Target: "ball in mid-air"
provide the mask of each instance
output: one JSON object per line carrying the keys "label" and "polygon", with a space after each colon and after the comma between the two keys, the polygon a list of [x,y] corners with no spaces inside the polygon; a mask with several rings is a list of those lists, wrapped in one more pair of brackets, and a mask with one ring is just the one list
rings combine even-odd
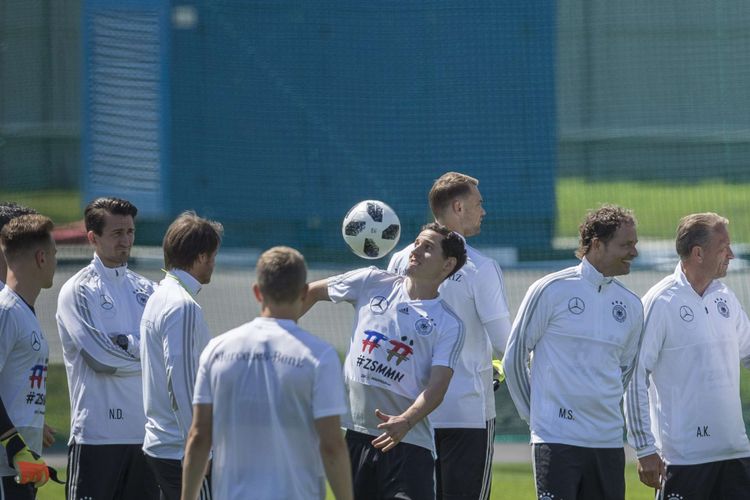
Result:
{"label": "ball in mid-air", "polygon": [[394,248],[398,242],[400,235],[400,222],[395,212],[385,203],[375,200],[366,200],[357,204],[349,210],[344,218],[342,226],[342,234],[345,241],[355,254],[366,259],[376,259],[384,256]]}

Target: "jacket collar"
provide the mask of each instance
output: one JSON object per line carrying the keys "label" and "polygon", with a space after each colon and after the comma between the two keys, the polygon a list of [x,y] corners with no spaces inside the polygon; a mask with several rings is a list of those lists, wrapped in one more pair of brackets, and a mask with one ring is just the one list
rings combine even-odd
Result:
{"label": "jacket collar", "polygon": [[609,285],[614,279],[614,277],[604,277],[584,256],[579,267],[580,273],[583,279],[589,282],[593,285],[597,287]]}
{"label": "jacket collar", "polygon": [[196,296],[202,288],[202,285],[189,273],[181,269],[173,268],[166,272],[166,276],[168,280],[176,282],[181,286],[192,296]]}
{"label": "jacket collar", "polygon": [[110,280],[119,280],[124,279],[127,273],[128,268],[126,263],[120,266],[112,268],[105,266],[99,257],[95,252],[92,262],[92,264],[99,275],[104,277]]}

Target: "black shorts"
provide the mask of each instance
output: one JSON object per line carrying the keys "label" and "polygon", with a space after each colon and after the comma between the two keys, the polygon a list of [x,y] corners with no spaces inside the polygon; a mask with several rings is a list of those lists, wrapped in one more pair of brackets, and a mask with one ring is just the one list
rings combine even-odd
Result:
{"label": "black shorts", "polygon": [[742,500],[750,498],[750,457],[692,465],[668,465],[665,484],[659,492],[658,499],[668,499],[675,498],[687,500],[691,499],[724,500]]}
{"label": "black shorts", "polygon": [[140,444],[91,445],[75,444],[69,445],[66,496],[66,500],[77,500],[85,498],[92,498],[98,500],[155,500],[159,499],[159,490],[152,472],[146,463],[144,454]]}
{"label": "black shorts", "polygon": [[533,445],[533,464],[538,499],[554,498],[586,500],[625,500],[625,481],[624,477],[625,457],[624,448],[591,448],[560,444],[538,443]]}
{"label": "black shorts", "polygon": [[27,484],[21,485],[15,482],[15,476],[3,476],[0,488],[0,499],[7,500],[34,500],[36,497],[36,489],[33,484]]}
{"label": "black shorts", "polygon": [[435,442],[437,454],[436,471],[437,499],[442,500],[485,500],[489,498],[492,475],[492,466],[494,447],[494,429],[495,419],[487,421],[485,429],[467,428],[441,428],[435,429]]}
{"label": "black shorts", "polygon": [[[145,458],[148,465],[153,473],[159,488],[160,494],[160,500],[180,500],[181,495],[182,475],[182,462],[179,460],[158,458],[145,454]],[[203,481],[198,498],[201,500],[211,500],[210,481],[207,476]]]}
{"label": "black shorts", "polygon": [[434,462],[431,451],[423,447],[401,442],[385,454],[372,446],[371,442],[375,436],[348,430],[345,437],[351,461],[354,496],[357,500],[378,500],[384,498],[397,498],[405,500],[426,500],[435,499]]}

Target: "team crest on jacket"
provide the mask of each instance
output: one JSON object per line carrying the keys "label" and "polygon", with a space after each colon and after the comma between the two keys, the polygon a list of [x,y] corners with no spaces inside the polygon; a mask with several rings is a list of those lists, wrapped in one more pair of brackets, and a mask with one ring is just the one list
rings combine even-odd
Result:
{"label": "team crest on jacket", "polygon": [[613,304],[612,314],[615,320],[621,323],[625,321],[627,317],[627,313],[626,309],[624,305],[621,301],[617,300],[611,303]]}
{"label": "team crest on jacket", "polygon": [[694,313],[690,307],[684,305],[680,307],[679,315],[680,314],[681,319],[686,322],[692,322],[694,318]]}
{"label": "team crest on jacket", "polygon": [[434,326],[431,319],[423,317],[416,321],[415,326],[416,333],[420,335],[425,336],[429,335],[433,330]]}
{"label": "team crest on jacket", "polygon": [[720,297],[720,298],[715,299],[715,304],[716,302],[718,312],[725,318],[729,318],[730,314],[730,311],[727,304],[726,303],[725,299]]}

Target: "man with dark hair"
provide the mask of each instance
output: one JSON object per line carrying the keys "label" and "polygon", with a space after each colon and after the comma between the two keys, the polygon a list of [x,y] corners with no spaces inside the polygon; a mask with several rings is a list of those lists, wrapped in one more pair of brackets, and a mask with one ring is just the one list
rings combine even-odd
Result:
{"label": "man with dark hair", "polygon": [[733,254],[730,244],[727,219],[715,213],[696,213],[682,218],[677,229],[676,249],[680,260],[673,273],[651,288],[644,297],[645,327],[636,367],[626,395],[624,408],[628,425],[628,440],[637,453],[640,480],[648,486],[662,490],[660,498],[709,498],[736,499],[747,498],[750,487],[750,442],[747,437],[740,397],[740,360],[746,367],[750,366],[750,321],[733,291],[722,282]]}
{"label": "man with dark hair", "polygon": [[530,424],[537,494],[541,498],[623,500],[625,496],[623,433],[623,421],[620,404],[633,369],[643,323],[643,311],[639,298],[613,277],[629,273],[632,260],[638,255],[635,219],[630,211],[617,206],[605,205],[595,211],[591,211],[579,228],[580,244],[577,254],[582,260],[581,264],[546,276],[532,285],[526,294],[514,323],[504,358],[506,380],[513,400],[521,417]]}
{"label": "man with dark hair", "polygon": [[344,423],[351,462],[355,496],[359,499],[400,498],[427,499],[435,497],[433,429],[427,417],[441,402],[450,382],[464,342],[464,327],[462,321],[440,297],[438,291],[441,283],[458,272],[467,260],[463,240],[459,235],[436,223],[425,225],[416,239],[403,277],[372,268],[366,268],[312,283],[306,301],[306,310],[318,301],[349,302],[355,307],[356,317],[345,365],[345,380],[348,388],[351,416]]}
{"label": "man with dark hair", "polygon": [[156,499],[159,495],[154,477],[146,463],[142,449],[145,420],[141,374],[139,326],[144,307],[155,286],[152,282],[128,269],[127,263],[134,240],[136,207],[129,202],[118,198],[98,198],[85,207],[85,222],[88,241],[95,249],[93,261],[65,283],[58,298],[57,320],[68,380],[71,404],[71,433],[69,443],[67,498],[124,499]]}
{"label": "man with dark hair", "polygon": [[[34,209],[19,205],[13,202],[0,202],[0,230],[12,219],[22,215],[33,214],[37,213]],[[0,253],[0,289],[3,288],[7,271],[7,264],[1,251]]]}
{"label": "man with dark hair", "polygon": [[[196,299],[203,285],[210,282],[223,232],[222,224],[199,217],[193,212],[184,212],[167,229],[163,242],[163,247],[166,275],[146,304],[140,324],[144,404],[146,415],[145,438],[143,448],[148,463],[154,473],[161,492],[161,500],[180,500],[182,461],[188,431],[191,427],[193,390],[200,354],[211,338],[202,310]],[[207,480],[203,488],[205,498],[211,494]]]}
{"label": "man with dark hair", "polygon": [[48,356],[48,345],[36,316],[34,305],[40,291],[52,287],[56,265],[56,247],[51,235],[53,224],[50,219],[41,215],[31,214],[13,218],[0,230],[0,243],[7,262],[7,285],[0,292],[0,394],[0,440],[7,454],[0,455],[0,498],[35,499],[37,488],[45,484],[49,477],[49,470],[40,456],[43,444]]}
{"label": "man with dark hair", "polygon": [[[502,273],[497,263],[466,244],[467,262],[459,271],[439,287],[440,296],[463,321],[466,333],[464,346],[443,402],[430,415],[430,421],[435,429],[437,499],[455,499],[486,500],[490,494],[494,445],[495,408],[492,358],[501,359],[510,333],[511,321],[506,299]],[[429,193],[429,204],[436,221],[458,234],[464,239],[479,234],[485,213],[477,179],[457,172],[447,172],[435,181]],[[414,245],[409,245],[391,258],[388,270],[397,274],[404,274]]]}
{"label": "man with dark hair", "polygon": [[340,362],[334,347],[298,327],[296,322],[301,315],[307,290],[305,261],[300,253],[288,247],[275,247],[261,254],[256,267],[257,282],[252,286],[255,297],[261,304],[261,316],[212,340],[201,356],[195,389],[193,421],[188,440],[184,463],[182,499],[194,500],[198,497],[201,478],[213,443],[212,491],[216,499],[270,498],[323,500],[326,496],[325,475],[337,500],[352,500],[352,492],[349,460],[340,428],[340,416],[346,412]]}

